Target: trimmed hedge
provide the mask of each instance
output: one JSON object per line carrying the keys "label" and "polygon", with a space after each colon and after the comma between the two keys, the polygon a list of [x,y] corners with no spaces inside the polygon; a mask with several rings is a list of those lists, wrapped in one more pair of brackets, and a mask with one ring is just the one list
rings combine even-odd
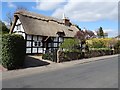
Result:
{"label": "trimmed hedge", "polygon": [[23,37],[23,36],[15,34],[6,34],[2,36],[2,63],[3,67],[7,68],[9,70],[20,68],[23,64],[25,57],[25,50],[26,52],[25,45],[25,41]]}
{"label": "trimmed hedge", "polygon": [[84,58],[88,58],[101,56],[109,55],[113,55],[113,50],[107,49],[109,50],[105,49],[107,50],[90,50],[89,52],[85,52],[84,55],[85,53]]}
{"label": "trimmed hedge", "polygon": [[83,52],[59,52],[59,62],[63,62],[68,61],[77,60],[83,58],[82,53]]}

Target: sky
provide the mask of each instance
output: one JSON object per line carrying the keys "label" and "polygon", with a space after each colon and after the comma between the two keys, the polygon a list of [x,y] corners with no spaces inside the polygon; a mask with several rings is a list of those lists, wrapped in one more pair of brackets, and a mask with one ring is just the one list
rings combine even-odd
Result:
{"label": "sky", "polygon": [[109,37],[114,37],[118,35],[118,0],[107,0],[109,1],[101,0],[30,0],[32,1],[24,0],[20,0],[22,1],[16,0],[5,0],[1,2],[2,7],[2,11],[0,15],[1,18],[2,16],[2,20],[6,25],[7,23],[6,18],[6,14],[10,12],[13,13],[14,13],[17,7],[21,6],[27,8],[29,11],[48,16],[56,17],[57,18],[62,19],[64,13],[65,15],[65,16],[69,18],[71,22],[77,25],[82,29],[86,28],[86,29],[94,31],[98,30],[99,27],[102,27],[105,33],[106,31],[109,35]]}

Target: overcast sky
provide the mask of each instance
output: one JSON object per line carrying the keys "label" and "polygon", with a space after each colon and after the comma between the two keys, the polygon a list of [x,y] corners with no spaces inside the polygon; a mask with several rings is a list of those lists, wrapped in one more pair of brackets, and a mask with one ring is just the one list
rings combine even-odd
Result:
{"label": "overcast sky", "polygon": [[20,6],[26,7],[29,11],[35,12],[41,14],[58,18],[62,19],[63,13],[64,13],[66,17],[68,17],[71,21],[73,23],[79,25],[79,27],[83,29],[85,27],[87,29],[94,31],[98,29],[101,26],[105,32],[108,32],[110,37],[117,36],[118,32],[118,0],[83,0],[34,0],[34,1],[32,0],[28,2],[28,0],[25,0],[21,2],[17,0],[11,0],[13,2],[10,2],[10,0],[3,0],[5,1],[3,2],[2,0],[2,19],[5,23],[6,21],[6,13],[9,12],[14,12],[17,7]]}

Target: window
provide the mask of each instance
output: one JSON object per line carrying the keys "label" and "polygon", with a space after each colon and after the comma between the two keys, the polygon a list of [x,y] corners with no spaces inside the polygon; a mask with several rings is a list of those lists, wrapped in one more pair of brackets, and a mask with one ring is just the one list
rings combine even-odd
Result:
{"label": "window", "polygon": [[17,25],[17,30],[21,30],[21,26],[19,25]]}
{"label": "window", "polygon": [[35,43],[34,46],[38,46],[37,43],[37,41],[33,42]]}
{"label": "window", "polygon": [[37,48],[33,48],[32,51],[32,53],[37,53]]}
{"label": "window", "polygon": [[63,37],[59,37],[59,42],[63,42]]}
{"label": "window", "polygon": [[41,41],[42,41],[42,37],[38,36],[38,40]]}
{"label": "window", "polygon": [[31,48],[27,48],[26,51],[26,53],[31,53]]}
{"label": "window", "polygon": [[59,47],[57,46],[58,44],[58,43],[54,43],[54,47]]}
{"label": "window", "polygon": [[51,47],[51,43],[48,43],[48,47]]}
{"label": "window", "polygon": [[56,36],[54,39],[54,42],[58,42],[58,38]]}
{"label": "window", "polygon": [[42,42],[38,41],[34,41],[33,46],[38,47],[42,46]]}
{"label": "window", "polygon": [[27,41],[27,45],[25,46],[30,47],[31,47],[31,41]]}
{"label": "window", "polygon": [[32,40],[32,36],[31,35],[27,35],[27,40]]}
{"label": "window", "polygon": [[37,42],[37,36],[33,36],[33,40],[36,40]]}
{"label": "window", "polygon": [[42,48],[38,48],[38,53],[42,53],[43,51],[43,49]]}

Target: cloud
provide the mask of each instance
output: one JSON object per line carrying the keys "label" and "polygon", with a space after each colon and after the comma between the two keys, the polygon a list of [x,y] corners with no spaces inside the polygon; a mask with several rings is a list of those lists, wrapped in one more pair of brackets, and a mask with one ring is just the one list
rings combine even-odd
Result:
{"label": "cloud", "polygon": [[52,15],[53,17],[62,18],[62,14],[65,13],[67,17],[68,17],[73,20],[87,22],[101,20],[110,19],[117,20],[118,10],[118,3],[116,2],[82,2],[82,0],[81,0],[78,2],[73,2],[73,0],[71,0],[66,3],[68,4],[63,5],[55,10]]}
{"label": "cloud", "polygon": [[34,8],[41,10],[46,10],[44,11],[49,10],[53,10],[60,7],[60,5],[66,1],[67,0],[44,0],[46,1],[42,0],[37,0],[36,3],[36,7]]}
{"label": "cloud", "polygon": [[16,8],[16,5],[11,2],[8,2],[8,7],[12,8]]}

